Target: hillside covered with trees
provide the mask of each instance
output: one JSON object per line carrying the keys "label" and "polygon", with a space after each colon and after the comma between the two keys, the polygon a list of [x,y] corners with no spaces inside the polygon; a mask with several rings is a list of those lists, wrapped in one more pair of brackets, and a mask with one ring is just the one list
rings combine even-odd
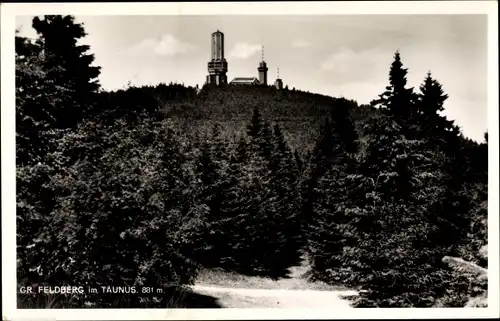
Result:
{"label": "hillside covered with trees", "polygon": [[[110,92],[102,90],[97,80],[100,72],[89,47],[76,42],[85,36],[84,28],[70,16],[45,16],[32,19],[38,38],[34,40],[16,36],[17,285],[147,286],[165,289],[163,296],[168,297],[174,287],[191,285],[201,268],[219,268],[243,274],[283,278],[304,252],[310,257],[312,279],[364,290],[353,305],[363,307],[418,307],[461,306],[486,292],[486,279],[452,268],[443,257],[458,257],[487,269],[487,260],[480,254],[487,242],[488,140],[478,143],[464,137],[456,123],[441,115],[447,98],[441,84],[429,73],[419,88],[408,88],[401,56],[397,51],[389,71],[388,85],[371,105],[359,105],[355,101],[286,89],[280,91],[270,86],[239,87],[231,86],[194,88],[176,84],[136,87]],[[60,298],[62,307],[116,307],[123,295],[98,295],[86,293]],[[150,295],[127,296],[127,307],[169,307]],[[22,307],[36,307],[39,296],[17,295]]]}

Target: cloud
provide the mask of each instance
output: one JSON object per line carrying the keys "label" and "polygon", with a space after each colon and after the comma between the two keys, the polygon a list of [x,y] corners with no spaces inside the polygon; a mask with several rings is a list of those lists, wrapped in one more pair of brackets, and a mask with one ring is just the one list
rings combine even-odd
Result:
{"label": "cloud", "polygon": [[336,78],[343,82],[350,81],[356,81],[367,80],[376,75],[385,75],[390,65],[392,57],[392,53],[386,53],[377,48],[361,51],[354,51],[349,48],[341,48],[341,49],[327,57],[320,65],[321,70],[324,71],[333,72]]}
{"label": "cloud", "polygon": [[232,49],[229,53],[229,57],[233,58],[246,59],[257,53],[261,51],[261,45],[255,44],[241,43],[237,43]]}
{"label": "cloud", "polygon": [[297,39],[292,43],[292,47],[298,48],[302,48],[311,46],[311,43],[305,40],[301,39]]}
{"label": "cloud", "polygon": [[25,24],[18,24],[15,29],[19,31],[19,36],[25,37],[27,38],[34,39],[38,38],[38,36],[34,28],[33,28],[27,23]]}
{"label": "cloud", "polygon": [[196,49],[196,46],[187,42],[182,41],[169,34],[166,34],[158,38],[147,38],[131,47],[131,53],[152,53],[159,56],[174,56],[180,54],[192,52]]}

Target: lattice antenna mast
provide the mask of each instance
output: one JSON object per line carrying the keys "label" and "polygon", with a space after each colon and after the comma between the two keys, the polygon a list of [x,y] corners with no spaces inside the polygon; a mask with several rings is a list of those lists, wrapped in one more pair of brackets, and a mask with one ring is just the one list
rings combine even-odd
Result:
{"label": "lattice antenna mast", "polygon": [[264,46],[262,45],[261,53],[262,57],[262,61],[264,61]]}
{"label": "lattice antenna mast", "polygon": [[279,66],[277,69],[277,78],[279,79],[280,78],[279,75]]}

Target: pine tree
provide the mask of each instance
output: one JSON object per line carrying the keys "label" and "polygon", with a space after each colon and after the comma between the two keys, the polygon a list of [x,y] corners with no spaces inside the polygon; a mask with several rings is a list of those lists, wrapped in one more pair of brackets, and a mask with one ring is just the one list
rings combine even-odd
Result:
{"label": "pine tree", "polygon": [[29,39],[16,36],[16,156],[18,164],[36,163],[42,160],[49,150],[54,147],[51,142],[56,134],[57,112],[62,109],[68,98],[67,91],[54,85],[54,79],[49,76],[61,70],[56,67],[49,71],[43,67],[43,59],[41,47]]}
{"label": "pine tree", "polygon": [[260,135],[262,130],[263,130],[264,124],[262,117],[258,108],[256,106],[253,111],[252,118],[250,123],[247,127],[247,133],[250,138],[254,138]]}
{"label": "pine tree", "polygon": [[205,143],[202,147],[201,152],[198,158],[197,174],[198,173],[202,188],[202,190],[199,196],[201,201],[205,203],[211,211],[210,215],[213,216],[219,216],[214,212],[218,210],[217,198],[218,197],[214,194],[218,192],[217,188],[217,184],[219,179],[218,167],[212,158],[213,157],[211,151],[209,143]]}
{"label": "pine tree", "polygon": [[363,216],[355,201],[363,198],[365,194],[358,192],[363,183],[356,174],[356,162],[352,154],[348,154],[344,151],[340,151],[338,156],[342,157],[342,161],[332,165],[318,181],[317,186],[314,190],[314,199],[311,216],[307,227],[308,249],[312,259],[312,267],[314,277],[334,283],[347,276],[341,273],[331,274],[326,270],[341,268],[344,254],[344,248],[359,246],[359,239],[354,236],[353,224]]}
{"label": "pine tree", "polygon": [[206,245],[197,252],[198,261],[204,266],[209,267],[235,268],[241,264],[240,260],[243,255],[233,249],[248,241],[242,237],[242,233],[235,233],[235,226],[240,226],[246,224],[245,220],[238,221],[238,217],[244,213],[246,199],[245,193],[241,191],[241,171],[245,162],[245,152],[241,155],[229,155],[227,148],[221,138],[220,125],[214,125],[210,141],[203,144],[198,160],[197,172],[200,179],[200,193],[197,198],[209,208],[206,219],[207,229],[202,237]]}
{"label": "pine tree", "polygon": [[448,95],[444,93],[442,86],[437,80],[433,79],[430,72],[428,72],[427,76],[420,88],[421,93],[417,105],[421,130],[423,131],[424,137],[429,138],[438,148],[443,142],[438,139],[444,139],[444,135],[445,131],[450,130],[452,123],[446,119],[446,117],[438,114],[444,110],[444,102],[448,99]]}
{"label": "pine tree", "polygon": [[252,204],[254,196],[251,192],[251,187],[247,170],[249,162],[249,154],[247,149],[248,145],[244,137],[240,137],[239,141],[230,155],[226,172],[228,185],[224,187],[225,197],[221,209],[225,219],[216,223],[220,230],[225,230],[225,236],[226,245],[220,249],[220,267],[244,273],[253,273],[255,266],[252,260],[253,256],[252,251],[253,242],[249,230],[254,228],[254,218],[255,212]]}
{"label": "pine tree", "polygon": [[[426,150],[424,141],[407,139],[401,126],[391,117],[384,116],[373,123],[366,157],[360,169],[364,181],[368,182],[365,199],[357,203],[364,213],[364,221],[356,222],[354,235],[363,235],[354,256],[350,257],[350,267],[360,274],[360,281],[368,291],[360,297],[359,305],[394,306],[431,306],[439,292],[443,290],[443,280],[439,270],[430,268],[439,264],[441,257],[448,249],[446,242],[441,241],[444,231],[442,218],[429,209],[429,205],[442,194],[439,185],[442,175],[433,157],[433,153]],[[428,279],[422,279],[423,275],[428,275]]]}
{"label": "pine tree", "polygon": [[309,182],[306,203],[309,209],[307,213],[303,213],[307,238],[308,250],[312,258],[314,277],[325,278],[328,269],[338,266],[343,247],[352,244],[345,232],[354,213],[347,214],[352,208],[348,203],[360,196],[355,193],[357,183],[354,175],[356,166],[354,156],[357,151],[357,134],[354,128],[347,105],[340,105],[334,112],[324,128],[329,130],[323,132],[317,145],[313,165],[317,166],[312,172]]}
{"label": "pine tree", "polygon": [[290,148],[287,143],[279,124],[275,124],[273,131],[273,151],[269,164],[269,174],[270,196],[274,204],[273,208],[275,212],[268,214],[271,219],[271,224],[275,225],[275,234],[282,236],[278,240],[276,246],[277,252],[275,256],[276,261],[275,266],[280,267],[285,270],[291,265],[299,261],[299,249],[301,248],[303,240],[302,233],[300,226],[300,202],[298,186],[299,172],[294,157]]}
{"label": "pine tree", "polygon": [[391,66],[389,76],[389,86],[386,87],[386,90],[383,94],[379,95],[379,99],[372,101],[370,106],[379,107],[387,111],[391,114],[396,116],[399,123],[405,128],[409,128],[414,126],[417,113],[415,105],[417,97],[412,88],[407,88],[407,69],[403,68],[399,51],[397,51],[394,56],[394,60]]}
{"label": "pine tree", "polygon": [[18,274],[21,284],[25,278],[28,283],[37,279],[39,275],[33,270],[44,253],[33,247],[40,233],[50,220],[52,211],[57,203],[57,199],[61,191],[56,189],[51,182],[58,173],[67,167],[66,159],[55,152],[61,138],[65,133],[57,130],[55,114],[64,102],[66,98],[66,92],[54,86],[53,79],[49,77],[49,72],[43,68],[43,58],[40,46],[26,38],[16,36],[15,40],[16,84],[16,182],[17,252],[20,259]]}
{"label": "pine tree", "polygon": [[[91,107],[95,94],[100,87],[97,78],[100,73],[100,67],[92,66],[94,59],[93,55],[86,52],[91,48],[87,45],[79,45],[77,42],[87,35],[86,34],[82,24],[75,23],[73,16],[47,15],[42,18],[34,17],[32,25],[39,36],[37,42],[43,50],[43,67],[48,73],[49,78],[53,79],[55,85],[66,90],[71,98],[55,117],[58,125],[64,127],[69,126],[73,126]],[[53,68],[60,67],[57,71]]]}
{"label": "pine tree", "polygon": [[294,152],[294,157],[298,171],[301,173],[303,169],[304,163],[301,156],[298,151],[297,148]]}
{"label": "pine tree", "polygon": [[344,160],[344,155],[357,153],[358,146],[358,138],[356,130],[353,124],[348,104],[341,103],[333,109],[324,122],[320,131],[320,136],[314,148],[310,162],[303,193],[303,197],[302,214],[304,219],[303,224],[307,226],[310,215],[313,209],[313,205],[316,199],[316,191],[318,182],[325,173],[333,166],[341,164]]}

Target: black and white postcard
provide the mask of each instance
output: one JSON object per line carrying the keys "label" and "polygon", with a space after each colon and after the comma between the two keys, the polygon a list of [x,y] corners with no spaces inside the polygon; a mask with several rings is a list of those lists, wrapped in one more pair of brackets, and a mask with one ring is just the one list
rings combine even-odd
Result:
{"label": "black and white postcard", "polygon": [[2,4],[2,203],[3,319],[10,320],[171,319],[488,317],[499,316],[498,203],[498,3],[492,1],[372,2],[94,3]]}

